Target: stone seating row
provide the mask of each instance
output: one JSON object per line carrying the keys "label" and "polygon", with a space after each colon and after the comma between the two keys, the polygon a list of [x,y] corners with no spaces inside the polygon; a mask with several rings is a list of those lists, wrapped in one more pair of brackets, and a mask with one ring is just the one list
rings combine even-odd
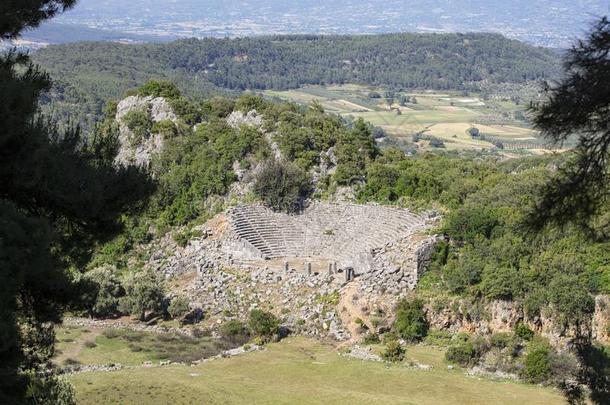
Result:
{"label": "stone seating row", "polygon": [[229,212],[229,220],[235,234],[256,248],[265,257],[269,258],[309,256],[324,256],[328,257],[351,256],[377,248],[423,228],[425,224],[425,219],[406,210],[389,207],[375,206],[343,205],[324,203],[315,203],[299,214],[291,215],[276,213],[260,205],[242,205],[232,208]]}

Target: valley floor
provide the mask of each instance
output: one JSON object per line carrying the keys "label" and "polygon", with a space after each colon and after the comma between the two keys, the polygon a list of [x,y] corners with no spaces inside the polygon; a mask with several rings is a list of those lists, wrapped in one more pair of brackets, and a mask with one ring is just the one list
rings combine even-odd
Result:
{"label": "valley floor", "polygon": [[[401,365],[389,365],[384,363],[359,360],[339,355],[336,347],[310,339],[294,337],[275,344],[268,345],[265,350],[228,358],[211,360],[194,366],[180,365],[147,368],[139,367],[113,372],[90,372],[72,375],[68,378],[75,387],[79,404],[106,404],[110,403],[133,404],[209,404],[232,403],[265,404],[288,403],[413,404],[559,404],[564,402],[559,392],[546,388],[512,382],[498,381],[468,375],[461,369],[449,369],[443,360],[443,350],[428,346],[412,346],[407,349],[407,360]],[[432,365],[430,370],[407,366],[411,362]]]}

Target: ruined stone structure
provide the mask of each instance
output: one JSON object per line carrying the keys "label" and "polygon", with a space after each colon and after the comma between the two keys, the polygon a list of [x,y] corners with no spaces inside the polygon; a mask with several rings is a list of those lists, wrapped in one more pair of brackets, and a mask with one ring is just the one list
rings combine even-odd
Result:
{"label": "ruined stone structure", "polygon": [[405,209],[373,205],[338,204],[314,202],[300,213],[291,215],[275,212],[260,205],[241,205],[233,208],[227,213],[233,236],[224,245],[225,250],[238,260],[246,260],[301,259],[310,260],[306,272],[312,272],[312,261],[316,261],[317,267],[313,272],[332,272],[334,264],[336,273],[351,267],[350,277],[371,272],[374,267],[375,252],[393,243],[430,228],[431,215],[427,213],[419,215]]}
{"label": "ruined stone structure", "polygon": [[366,314],[358,313],[363,307],[383,309],[384,313],[390,313],[396,301],[405,296],[415,287],[438,238],[427,233],[435,224],[436,218],[429,213],[417,214],[405,209],[372,205],[356,205],[313,202],[300,213],[291,215],[274,212],[260,205],[239,205],[212,219],[198,229],[203,236],[194,238],[184,247],[178,247],[172,235],[166,235],[151,255],[147,266],[169,277],[177,277],[185,282],[178,292],[191,298],[191,308],[202,308],[207,322],[215,325],[228,319],[226,313],[246,315],[253,309],[270,304],[285,311],[284,325],[295,333],[311,336],[329,336],[338,340],[346,340],[355,335],[351,327],[356,318],[366,319]]}

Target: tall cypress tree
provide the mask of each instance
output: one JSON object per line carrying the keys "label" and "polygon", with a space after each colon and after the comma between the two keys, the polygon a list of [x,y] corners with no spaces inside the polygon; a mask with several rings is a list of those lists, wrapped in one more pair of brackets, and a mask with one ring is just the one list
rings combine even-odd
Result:
{"label": "tall cypress tree", "polygon": [[[82,139],[77,129],[59,133],[54,126],[38,115],[38,97],[51,86],[49,77],[33,66],[26,55],[13,51],[0,56],[0,286],[0,403],[74,403],[70,386],[54,377],[50,365],[54,344],[53,324],[60,322],[63,310],[72,305],[78,306],[77,289],[68,267],[77,268],[86,258],[94,241],[119,230],[117,218],[148,195],[152,188],[147,176],[133,168],[115,168],[103,149]],[[37,26],[41,22],[74,5],[75,0],[3,0],[0,4],[0,38],[15,39],[23,30]]]}

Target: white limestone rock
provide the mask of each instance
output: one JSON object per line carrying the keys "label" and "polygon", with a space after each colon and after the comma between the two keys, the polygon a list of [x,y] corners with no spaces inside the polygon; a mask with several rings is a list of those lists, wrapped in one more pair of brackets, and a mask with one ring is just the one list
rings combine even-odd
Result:
{"label": "white limestone rock", "polygon": [[237,128],[241,126],[246,126],[260,128],[263,123],[263,116],[258,114],[256,110],[252,110],[245,114],[240,111],[233,111],[226,119],[227,124],[233,128]]}
{"label": "white limestone rock", "polygon": [[118,153],[115,159],[115,164],[125,166],[130,165],[134,165],[139,167],[148,168],[153,156],[162,150],[164,143],[164,139],[162,135],[158,134],[149,134],[143,139],[133,140],[134,134],[128,127],[124,121],[124,117],[130,112],[140,110],[145,111],[149,116],[150,120],[154,123],[168,120],[176,123],[178,118],[169,104],[166,99],[161,97],[155,98],[151,96],[144,97],[140,96],[130,96],[121,101],[117,106],[117,110],[115,119],[119,124],[119,139],[120,145]]}

